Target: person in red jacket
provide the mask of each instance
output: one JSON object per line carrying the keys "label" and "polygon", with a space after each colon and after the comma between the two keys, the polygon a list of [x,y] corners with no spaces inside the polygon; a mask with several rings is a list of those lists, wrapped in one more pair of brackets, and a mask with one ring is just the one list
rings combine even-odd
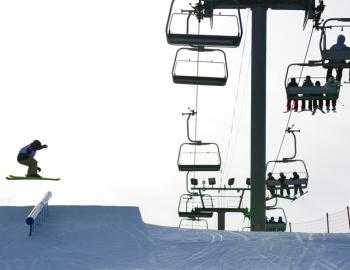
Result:
{"label": "person in red jacket", "polygon": [[271,181],[276,180],[271,172],[269,172],[267,176],[268,176],[267,181],[266,179],[267,188],[271,194],[271,197],[274,197],[275,195],[275,188],[273,186],[269,186],[269,181]]}

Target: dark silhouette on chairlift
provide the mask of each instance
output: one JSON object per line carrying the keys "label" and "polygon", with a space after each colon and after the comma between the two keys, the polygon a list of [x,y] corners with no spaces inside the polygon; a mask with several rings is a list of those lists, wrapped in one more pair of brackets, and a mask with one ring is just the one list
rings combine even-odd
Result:
{"label": "dark silhouette on chairlift", "polygon": [[[212,6],[212,2],[204,2],[200,0],[193,7],[190,3],[190,9],[182,9],[177,12],[173,11],[175,0],[172,0],[166,26],[166,34],[168,43],[172,45],[208,46],[213,47],[213,46],[226,47],[239,47],[242,38],[243,30],[240,9],[237,9],[238,15],[215,14]],[[190,29],[195,28],[190,26],[191,21],[201,23],[206,19],[209,19],[211,28],[213,28],[214,21],[223,18],[232,20],[233,23],[238,25],[238,32],[227,35],[211,34],[190,33]],[[178,20],[181,19],[185,26],[181,31],[175,32],[172,31],[172,24]],[[192,21],[191,18],[196,18],[196,20]]]}
{"label": "dark silhouette on chairlift", "polygon": [[[172,71],[173,82],[177,84],[203,85],[212,86],[225,86],[228,78],[228,71],[227,64],[226,55],[224,51],[219,49],[207,49],[203,47],[198,47],[194,48],[182,48],[178,49],[176,53]],[[207,55],[215,58],[214,59],[206,60],[201,60],[199,56],[204,56],[202,55]],[[193,58],[188,58],[186,53],[185,57],[181,57],[184,50],[188,53],[193,53]],[[218,57],[220,53],[221,57]]]}
{"label": "dark silhouette on chairlift", "polygon": [[[287,128],[286,132],[293,135],[294,147],[294,152],[293,156],[284,158],[281,160],[276,160],[268,161],[266,165],[266,172],[268,169],[270,164],[274,164],[281,163],[281,164],[290,163],[300,164],[303,168],[303,171],[299,172],[305,176],[298,179],[286,179],[283,184],[278,180],[271,180],[266,182],[266,186],[268,190],[273,188],[274,190],[289,189],[287,190],[298,188],[305,189],[308,185],[308,181],[309,177],[306,165],[304,161],[300,159],[295,159],[297,152],[296,132],[300,132],[300,130],[294,130],[293,126]],[[295,196],[293,197],[287,196],[283,196],[276,194],[272,197],[266,199],[269,200],[275,198],[277,202],[277,198],[282,198],[294,201],[294,200],[307,193],[307,191],[302,193],[299,197]]]}
{"label": "dark silhouette on chairlift", "polygon": [[[197,113],[193,110],[189,109],[191,111],[188,113],[183,113],[183,115],[187,115],[187,137],[190,142],[181,144],[178,155],[178,167],[179,171],[219,171],[221,167],[221,157],[218,145],[215,143],[205,143],[199,140],[192,140],[189,135],[189,119]],[[189,158],[184,162],[184,158],[185,154]],[[213,160],[209,160],[211,156]]]}
{"label": "dark silhouette on chairlift", "polygon": [[322,63],[318,61],[310,61],[307,63],[295,63],[288,66],[285,78],[285,86],[287,97],[287,99],[294,100],[307,100],[312,101],[319,100],[317,101],[330,100],[336,98],[338,98],[340,89],[340,85],[320,85],[311,87],[307,86],[290,86],[289,82],[290,80],[289,76],[290,68],[295,66],[304,67],[312,67],[318,68],[322,67]]}
{"label": "dark silhouette on chairlift", "polygon": [[[342,32],[344,28],[350,28],[350,18],[331,18],[324,21],[323,25],[318,28],[321,29],[321,33],[320,44],[319,43],[322,58],[322,62],[324,67],[334,69],[332,68],[337,68],[341,69],[346,68],[350,68],[350,67],[346,60],[350,60],[350,48],[345,45],[341,47],[333,49],[332,47],[328,48],[327,45],[327,31],[341,28],[340,29]],[[346,23],[339,25],[335,23]],[[339,37],[342,35],[338,35],[338,43],[339,41]],[[345,42],[345,36],[344,39]]]}

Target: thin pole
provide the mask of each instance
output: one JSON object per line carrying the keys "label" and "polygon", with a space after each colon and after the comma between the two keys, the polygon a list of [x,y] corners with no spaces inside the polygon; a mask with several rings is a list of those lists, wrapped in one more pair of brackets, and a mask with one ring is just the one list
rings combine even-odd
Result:
{"label": "thin pole", "polygon": [[289,222],[289,227],[291,233],[292,231],[291,222]]}
{"label": "thin pole", "polygon": [[349,229],[350,231],[350,217],[349,206],[347,206],[347,213],[348,217]]}
{"label": "thin pole", "polygon": [[225,211],[218,211],[218,230],[225,230]]}
{"label": "thin pole", "polygon": [[329,215],[330,214],[326,213],[327,225],[327,233],[330,233],[329,222]]}
{"label": "thin pole", "polygon": [[265,210],[265,174],[266,152],[266,63],[267,9],[263,7],[254,7],[252,10],[252,38],[251,83],[251,231],[265,231]]}

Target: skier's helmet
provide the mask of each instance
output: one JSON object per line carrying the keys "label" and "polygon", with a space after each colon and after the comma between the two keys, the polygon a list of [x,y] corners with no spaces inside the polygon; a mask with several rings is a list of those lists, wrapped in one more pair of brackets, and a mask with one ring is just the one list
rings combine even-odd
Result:
{"label": "skier's helmet", "polygon": [[37,150],[37,149],[41,148],[42,145],[40,141],[38,140],[34,140],[31,144],[32,147]]}

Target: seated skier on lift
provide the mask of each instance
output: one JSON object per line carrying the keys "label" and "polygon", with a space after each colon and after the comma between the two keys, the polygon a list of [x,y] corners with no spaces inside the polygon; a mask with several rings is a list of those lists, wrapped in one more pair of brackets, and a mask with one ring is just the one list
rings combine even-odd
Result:
{"label": "seated skier on lift", "polygon": [[278,219],[277,223],[280,224],[286,224],[283,220],[281,216],[279,216]]}
{"label": "seated skier on lift", "polygon": [[[330,47],[330,51],[336,51],[350,49],[350,48],[345,45],[345,36],[341,34],[337,36],[337,43]],[[336,67],[336,80],[339,82],[341,82],[343,69],[342,67],[338,67],[337,69]],[[329,67],[327,70],[327,77],[326,75],[327,81],[329,77],[332,76],[333,67]],[[345,63],[346,63],[345,59],[340,59],[336,61],[330,61],[330,63],[338,64]]]}
{"label": "seated skier on lift", "polygon": [[[298,193],[298,189],[300,193],[300,195],[304,195],[302,194],[304,193],[301,187],[301,185],[294,185],[294,196],[296,197]],[[293,181],[298,180],[300,179],[299,174],[297,172],[293,172],[293,177],[291,178]]]}
{"label": "seated skier on lift", "polygon": [[270,172],[266,175],[268,176],[266,181],[267,185],[267,188],[270,192],[271,193],[271,197],[275,197],[275,188],[268,185],[269,184],[269,180],[270,181],[276,180],[275,179],[272,173],[272,172]]}
{"label": "seated skier on lift", "polygon": [[35,155],[37,150],[40,150],[48,147],[45,143],[43,146],[39,140],[34,140],[32,143],[22,148],[19,152],[17,159],[18,162],[23,165],[28,166],[27,177],[42,177],[36,172],[42,170],[37,166],[37,162],[34,158]]}
{"label": "seated skier on lift", "polygon": [[[310,76],[308,74],[303,82],[302,86],[305,87],[314,87],[314,83],[312,81]],[[301,110],[303,111],[305,110],[306,100],[302,100]],[[308,108],[311,112],[312,108],[312,100],[308,100]],[[305,94],[302,96],[307,97],[309,96],[309,94]]]}
{"label": "seated skier on lift", "polygon": [[[336,80],[332,75],[327,78],[327,81],[325,85],[330,87],[334,87],[335,86],[339,88],[340,82],[341,81]],[[338,97],[336,95],[332,94],[328,94],[327,96],[331,97],[332,106],[332,110],[335,111],[336,111],[336,106]],[[328,98],[326,101],[326,106],[328,113],[330,109],[330,101]]]}
{"label": "seated skier on lift", "polygon": [[280,195],[283,197],[284,195],[284,189],[286,189],[287,195],[289,198],[290,196],[290,189],[289,191],[288,185],[285,184],[286,178],[286,177],[282,171],[280,174],[280,178],[278,179],[281,183]]}
{"label": "seated skier on lift", "polygon": [[268,224],[277,224],[277,223],[274,218],[273,215],[269,220]]}
{"label": "seated skier on lift", "polygon": [[[293,97],[298,97],[297,93],[292,95],[289,95],[289,97],[287,97],[287,112],[291,110],[292,100],[294,103],[293,109],[296,111],[298,111],[298,101],[297,99],[293,99]],[[291,78],[290,82],[288,83],[287,87],[298,87],[298,83],[296,82],[296,78]]]}

